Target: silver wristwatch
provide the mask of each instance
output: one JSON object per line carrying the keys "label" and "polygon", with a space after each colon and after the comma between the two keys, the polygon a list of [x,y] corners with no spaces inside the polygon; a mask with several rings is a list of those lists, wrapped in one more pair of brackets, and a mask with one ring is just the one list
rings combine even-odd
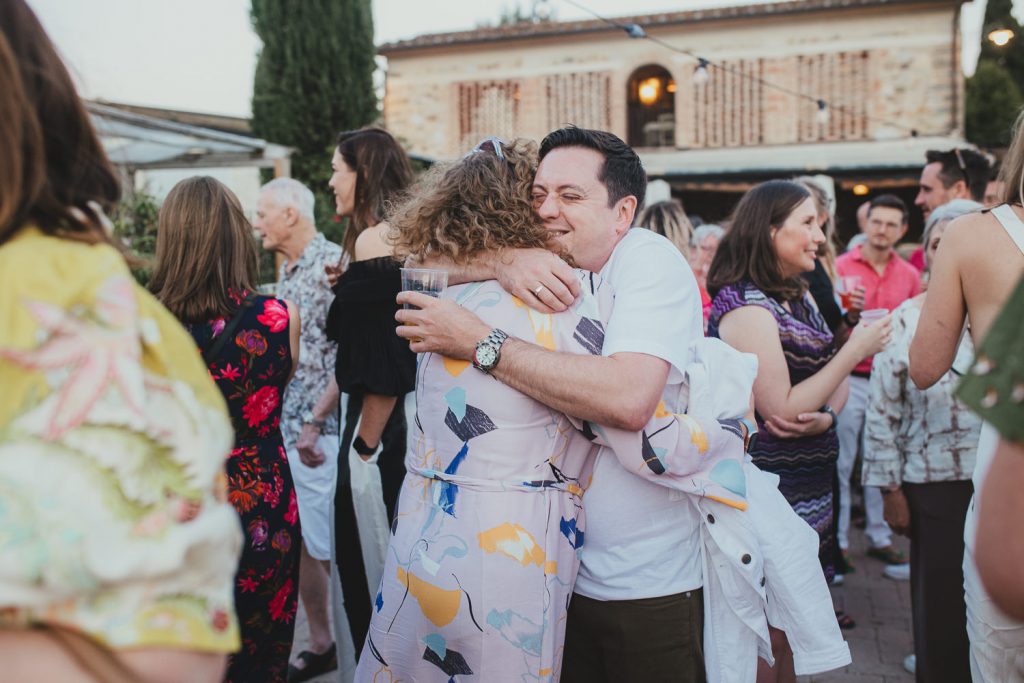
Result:
{"label": "silver wristwatch", "polygon": [[509,335],[499,329],[495,328],[481,341],[477,343],[472,362],[477,369],[489,374],[498,363],[500,359],[500,350],[503,343],[508,339]]}
{"label": "silver wristwatch", "polygon": [[320,430],[322,430],[327,420],[317,420],[311,410],[305,410],[301,416],[303,424],[310,424],[316,427]]}

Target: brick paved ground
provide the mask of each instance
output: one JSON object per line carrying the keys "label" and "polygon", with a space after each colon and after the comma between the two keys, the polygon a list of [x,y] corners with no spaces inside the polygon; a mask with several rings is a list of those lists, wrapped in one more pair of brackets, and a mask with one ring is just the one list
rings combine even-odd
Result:
{"label": "brick paved ground", "polygon": [[[832,589],[836,604],[856,620],[856,627],[843,632],[851,648],[853,664],[842,670],[800,679],[800,683],[911,683],[915,678],[903,669],[902,663],[905,657],[912,652],[911,620],[909,582],[897,582],[886,578],[881,574],[885,564],[865,555],[867,545],[863,532],[855,528],[851,532],[851,559],[857,571],[846,576],[843,586]],[[905,538],[896,537],[895,544],[909,555],[909,544]]]}
{"label": "brick paved ground", "polygon": [[[856,628],[844,632],[853,656],[853,664],[842,670],[812,677],[800,677],[800,683],[911,683],[915,678],[902,669],[903,658],[912,651],[909,582],[895,582],[882,576],[883,563],[865,556],[866,545],[863,533],[855,529],[852,533],[851,557],[857,571],[847,576],[843,586],[832,589],[837,604],[845,609],[857,622]],[[308,641],[308,627],[301,606],[297,621],[294,653],[301,651]],[[347,683],[336,673],[315,678],[316,683]],[[897,544],[904,552],[908,551],[906,540],[899,537]]]}

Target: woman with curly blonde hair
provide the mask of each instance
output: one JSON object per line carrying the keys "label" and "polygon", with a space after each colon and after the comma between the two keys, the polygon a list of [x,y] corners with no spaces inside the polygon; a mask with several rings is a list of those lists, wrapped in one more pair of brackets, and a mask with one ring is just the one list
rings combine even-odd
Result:
{"label": "woman with curly blonde hair", "polygon": [[[379,592],[355,680],[404,680],[447,681],[454,676],[475,674],[482,680],[558,679],[567,604],[576,574],[584,525],[581,498],[590,477],[592,443],[573,428],[569,419],[490,377],[482,368],[434,354],[419,356],[416,391],[417,408],[407,465]],[[463,264],[485,251],[549,246],[549,236],[531,205],[530,192],[536,165],[535,145],[521,140],[506,144],[492,137],[455,163],[429,171],[388,218],[396,252],[415,259],[438,255]],[[554,315],[537,314],[492,281],[451,286],[442,295],[479,314],[501,335],[508,334],[563,351],[600,354],[603,335],[599,313],[610,308],[610,295],[598,276],[587,273],[583,294],[571,311]]]}
{"label": "woman with curly blonde hair", "polygon": [[[479,253],[515,248],[555,248],[532,204],[531,191],[537,160],[535,144],[522,140],[506,143],[489,137],[459,162],[448,166],[435,166],[423,176],[406,201],[396,207],[389,219],[391,242],[395,248],[396,255],[446,257],[459,264],[464,264]],[[503,164],[497,164],[482,155],[490,153],[496,156],[499,151]]]}

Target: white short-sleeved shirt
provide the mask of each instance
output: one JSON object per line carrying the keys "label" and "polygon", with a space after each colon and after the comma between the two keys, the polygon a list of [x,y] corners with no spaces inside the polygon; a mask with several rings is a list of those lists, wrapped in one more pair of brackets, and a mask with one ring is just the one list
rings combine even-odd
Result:
{"label": "white short-sleeved shirt", "polygon": [[[597,600],[625,600],[667,596],[702,587],[699,523],[695,509],[666,488],[644,480],[623,468],[613,454],[602,449],[598,456],[592,482],[584,497],[587,519],[586,537],[575,592]],[[608,356],[621,352],[642,353],[662,358],[672,365],[664,395],[666,407],[676,413],[687,406],[677,405],[689,343],[703,336],[700,294],[693,273],[677,248],[665,238],[641,227],[631,229],[616,247],[601,274],[615,292],[615,304],[606,331],[602,354]]]}

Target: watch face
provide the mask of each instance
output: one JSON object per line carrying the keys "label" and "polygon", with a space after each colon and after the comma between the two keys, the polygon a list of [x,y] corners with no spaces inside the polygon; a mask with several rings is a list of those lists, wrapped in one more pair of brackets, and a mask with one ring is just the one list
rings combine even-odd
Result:
{"label": "watch face", "polygon": [[484,367],[489,367],[495,364],[497,357],[497,350],[490,344],[479,346],[476,352],[476,359],[478,364]]}

